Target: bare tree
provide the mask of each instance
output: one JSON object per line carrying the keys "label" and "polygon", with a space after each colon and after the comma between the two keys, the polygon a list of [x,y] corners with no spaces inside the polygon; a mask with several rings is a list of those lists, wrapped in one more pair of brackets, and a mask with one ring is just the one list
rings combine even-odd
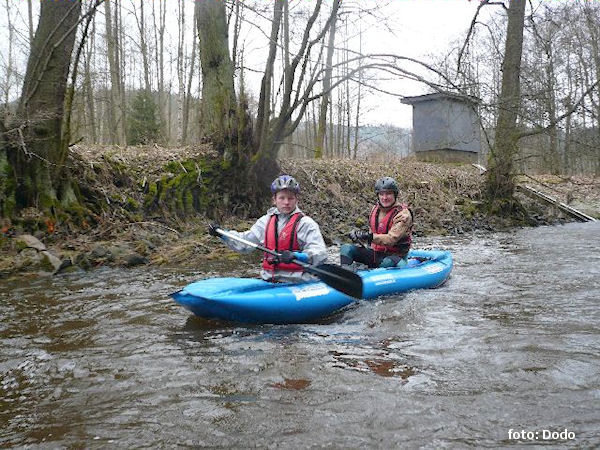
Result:
{"label": "bare tree", "polygon": [[517,121],[520,104],[520,75],[523,46],[523,35],[525,15],[526,0],[512,0],[509,7],[504,57],[502,68],[502,84],[499,102],[498,120],[496,124],[494,145],[490,153],[486,183],[487,193],[494,209],[503,210],[512,207],[512,202],[514,190],[514,174],[513,169],[514,159],[518,149],[517,144],[518,138]]}
{"label": "bare tree", "polygon": [[[126,145],[125,128],[125,121],[124,112],[122,108],[124,101],[123,97],[124,91],[122,84],[121,62],[119,56],[120,49],[118,45],[119,39],[118,35],[119,31],[117,16],[117,12],[113,13],[111,6],[112,1],[105,1],[105,8],[106,35],[107,47],[107,53],[110,75],[110,93],[111,97],[109,113],[110,121],[109,131],[111,136],[111,142],[121,145]],[[119,8],[120,2],[114,1],[116,8]]]}
{"label": "bare tree", "polygon": [[144,6],[145,0],[140,0],[139,5],[139,18],[134,7],[133,9],[140,37],[140,50],[142,58],[143,68],[144,87],[147,92],[151,92],[152,88],[150,78],[150,60],[147,40],[146,23]]}
{"label": "bare tree", "polygon": [[[197,48],[197,39],[193,39],[190,60],[187,84],[185,91],[185,98],[183,107],[181,139],[181,144],[186,144],[188,141],[188,131],[192,100],[192,82],[194,78]],[[193,23],[193,30],[197,29],[196,21],[196,17],[194,14]]]}
{"label": "bare tree", "polygon": [[30,47],[32,44],[34,35],[33,18],[33,13],[32,0],[27,0],[28,14],[28,26]]}
{"label": "bare tree", "polygon": [[4,93],[3,111],[0,115],[0,119],[3,121],[8,114],[8,108],[10,97],[11,83],[14,75],[13,62],[14,29],[13,25],[9,0],[6,0],[6,13],[8,33],[8,48],[7,61],[5,73],[5,80],[2,86]]}
{"label": "bare tree", "polygon": [[226,159],[231,158],[231,147],[235,145],[237,113],[236,98],[234,87],[234,72],[228,46],[228,33],[225,4],[218,0],[198,0],[195,4],[195,11],[199,40],[199,51],[201,60],[203,85],[202,90],[201,128],[204,135],[208,137]]}
{"label": "bare tree", "polygon": [[[317,137],[315,144],[315,158],[321,158],[323,155],[323,147],[325,139],[325,133],[327,122],[327,111],[330,99],[331,83],[333,68],[333,60],[335,37],[337,17],[337,13],[340,3],[336,1],[333,5],[332,14],[332,18],[328,34],[327,54],[323,79],[323,90],[324,94],[321,98],[321,102],[319,112]],[[330,119],[333,120],[332,116]]]}
{"label": "bare tree", "polygon": [[[162,133],[165,137],[169,135],[168,130],[166,126],[168,122],[167,119],[168,111],[167,98],[165,86],[165,77],[164,73],[165,67],[164,49],[166,22],[166,1],[161,0],[157,2],[152,2],[152,11],[154,35],[155,57],[155,63],[157,84],[158,96],[158,106],[161,122],[163,128]],[[155,10],[158,3],[158,12]]]}
{"label": "bare tree", "polygon": [[96,117],[96,105],[94,93],[94,84],[92,80],[92,67],[91,67],[96,33],[95,26],[95,18],[92,24],[92,31],[88,40],[86,40],[86,50],[84,60],[84,67],[83,71],[84,75],[83,88],[83,94],[85,98],[85,112],[87,115],[87,128],[89,131],[89,140],[94,144],[98,143],[98,139]]}
{"label": "bare tree", "polygon": [[177,143],[182,146],[183,143],[183,122],[186,85],[186,64],[184,56],[185,44],[185,2],[182,0],[178,0],[177,16],[178,18],[178,34],[177,57],[177,74],[178,84],[177,107]]}

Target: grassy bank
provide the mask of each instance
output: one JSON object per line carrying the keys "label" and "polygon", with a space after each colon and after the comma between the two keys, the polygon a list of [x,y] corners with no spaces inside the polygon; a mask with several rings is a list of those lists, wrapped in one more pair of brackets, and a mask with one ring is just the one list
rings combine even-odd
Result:
{"label": "grassy bank", "polygon": [[[243,205],[231,206],[226,195],[218,190],[219,161],[208,147],[165,148],[153,147],[77,147],[73,148],[75,169],[82,189],[92,201],[87,205],[92,212],[91,219],[83,223],[74,223],[40,216],[35,210],[23,211],[23,221],[11,224],[4,221],[0,245],[3,255],[0,259],[0,273],[7,274],[17,271],[45,270],[40,255],[30,249],[24,254],[23,244],[16,244],[14,237],[25,232],[33,234],[55,255],[65,262],[66,267],[87,269],[102,265],[172,264],[194,266],[199,261],[241,257],[228,252],[204,231],[210,217],[220,217],[224,227],[244,230],[257,219],[245,213]],[[378,160],[287,160],[280,162],[283,171],[296,177],[301,185],[300,207],[320,224],[327,244],[345,240],[347,233],[355,228],[366,228],[368,211],[375,200],[373,189],[374,181],[381,176],[392,176],[400,183],[401,199],[412,206],[415,216],[415,235],[420,236],[459,234],[479,230],[497,230],[509,227],[548,224],[569,220],[553,209],[538,204],[525,197],[519,197],[528,212],[520,217],[487,216],[482,207],[483,177],[475,166],[465,165],[422,163],[409,158]],[[594,215],[600,210],[600,180],[591,178],[535,176],[522,178],[528,183],[566,203],[572,203]]]}

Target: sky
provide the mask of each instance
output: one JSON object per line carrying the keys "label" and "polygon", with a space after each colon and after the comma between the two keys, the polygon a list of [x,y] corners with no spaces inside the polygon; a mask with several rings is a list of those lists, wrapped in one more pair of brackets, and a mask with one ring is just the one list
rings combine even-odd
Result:
{"label": "sky", "polygon": [[[479,3],[479,0],[345,0],[345,5],[378,6],[379,17],[385,17],[385,21],[368,17],[361,21],[363,30],[363,53],[390,53],[417,58],[430,63],[428,55],[448,52],[450,42],[457,40],[462,42]],[[408,128],[412,127],[412,107],[401,103],[399,98],[376,92],[363,96],[360,124],[388,124]],[[382,84],[384,88],[404,96],[414,96],[427,93],[427,87],[421,84],[404,80],[390,80]],[[248,43],[248,59],[254,59],[257,71],[264,67],[264,52],[257,48],[253,57]],[[248,73],[247,78],[248,82],[254,84],[250,89],[258,94],[261,76]],[[5,20],[0,18],[0,36],[1,42],[7,43]],[[25,22],[26,10],[25,2],[18,2],[21,22]],[[263,41],[261,45],[264,50],[264,35],[255,30],[256,36],[245,36],[249,40]],[[5,65],[6,46],[0,43],[0,64]],[[0,16],[5,16],[6,1],[0,4]],[[191,0],[186,7],[191,12],[194,8]],[[176,37],[176,24],[171,34]],[[186,24],[192,24],[190,19]]]}

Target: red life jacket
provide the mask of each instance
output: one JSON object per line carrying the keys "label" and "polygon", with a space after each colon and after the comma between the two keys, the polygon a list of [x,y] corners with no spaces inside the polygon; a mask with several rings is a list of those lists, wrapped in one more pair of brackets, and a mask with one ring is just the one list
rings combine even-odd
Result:
{"label": "red life jacket", "polygon": [[[389,210],[383,220],[379,223],[379,214],[381,207],[378,203],[372,210],[369,221],[371,231],[376,234],[387,234],[391,227],[392,221],[396,214],[403,210],[408,209],[412,217],[412,213],[406,204],[395,205]],[[376,252],[381,252],[405,255],[410,248],[412,241],[412,225],[408,234],[408,235],[393,246],[389,246],[371,243],[371,248]]]}
{"label": "red life jacket", "polygon": [[[292,215],[278,236],[277,224],[278,216],[273,214],[269,219],[266,226],[264,246],[270,250],[279,251],[285,250],[296,251],[300,250],[297,238],[297,226],[303,214],[299,212]],[[264,254],[262,266],[264,270],[273,272],[277,270],[296,272],[302,272],[303,268],[297,264],[291,263],[276,262],[273,256],[265,252]]]}

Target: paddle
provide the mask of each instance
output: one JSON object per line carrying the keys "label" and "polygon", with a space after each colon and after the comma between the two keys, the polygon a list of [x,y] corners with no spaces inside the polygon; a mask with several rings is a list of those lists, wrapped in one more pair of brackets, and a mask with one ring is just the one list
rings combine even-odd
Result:
{"label": "paddle", "polygon": [[[362,279],[355,273],[336,265],[328,264],[322,264],[318,266],[311,265],[303,261],[293,258],[292,262],[303,267],[305,271],[314,275],[326,284],[339,291],[347,295],[360,299],[363,293],[363,286]],[[222,236],[232,239],[254,248],[278,257],[282,256],[278,252],[274,251],[218,228],[214,230]]]}

